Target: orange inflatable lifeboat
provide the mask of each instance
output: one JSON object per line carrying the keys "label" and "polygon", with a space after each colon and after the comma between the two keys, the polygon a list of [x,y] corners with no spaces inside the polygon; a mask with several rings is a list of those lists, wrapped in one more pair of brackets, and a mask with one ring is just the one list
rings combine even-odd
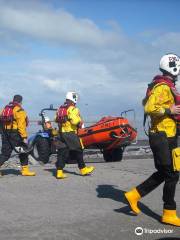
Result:
{"label": "orange inflatable lifeboat", "polygon": [[137,136],[137,131],[130,124],[128,120],[128,119],[121,117],[104,117],[99,121],[95,124],[91,126],[85,128],[79,129],[78,134],[79,137],[81,138],[85,148],[99,148],[102,152],[106,161],[114,161],[121,160],[124,147],[131,144],[133,140],[135,140]]}

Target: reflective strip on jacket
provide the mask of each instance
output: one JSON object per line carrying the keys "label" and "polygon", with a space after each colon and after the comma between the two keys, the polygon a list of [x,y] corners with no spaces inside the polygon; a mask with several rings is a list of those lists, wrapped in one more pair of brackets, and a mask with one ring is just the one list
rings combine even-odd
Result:
{"label": "reflective strip on jacket", "polygon": [[18,106],[15,106],[13,109],[13,113],[14,117],[13,124],[10,124],[6,125],[6,129],[9,129],[18,130],[19,133],[22,138],[27,138],[28,134],[27,133],[26,126],[27,128],[27,123],[26,118],[27,120],[27,115],[25,111]]}
{"label": "reflective strip on jacket", "polygon": [[174,97],[171,91],[170,87],[164,84],[157,84],[152,90],[151,94],[147,102],[144,107],[145,113],[149,115],[151,119],[151,126],[150,131],[152,132],[163,131],[166,133],[167,137],[174,137],[176,134],[176,121],[169,115],[167,113],[166,109],[170,109],[170,108],[175,102]]}
{"label": "reflective strip on jacket", "polygon": [[63,123],[61,128],[60,131],[65,132],[72,132],[72,131],[76,133],[77,133],[77,130],[79,125],[82,120],[80,116],[80,113],[78,108],[74,106],[70,106],[67,110],[68,119],[69,120],[64,123]]}

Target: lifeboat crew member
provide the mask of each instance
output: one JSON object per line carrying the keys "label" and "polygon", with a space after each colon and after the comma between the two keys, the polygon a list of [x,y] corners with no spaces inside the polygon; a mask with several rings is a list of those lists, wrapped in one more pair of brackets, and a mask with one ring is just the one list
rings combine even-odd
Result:
{"label": "lifeboat crew member", "polygon": [[176,186],[179,179],[179,171],[174,170],[173,165],[173,159],[172,154],[173,150],[177,148],[177,123],[176,118],[180,112],[180,102],[179,95],[175,86],[175,83],[180,72],[180,58],[174,54],[165,54],[160,61],[160,70],[163,74],[155,77],[147,90],[147,92],[144,103],[144,109],[146,114],[150,116],[151,122],[151,126],[149,130],[149,142],[154,158],[155,168],[158,170],[152,174],[149,178],[135,188],[125,193],[125,197],[131,209],[135,214],[139,214],[141,210],[138,206],[138,201],[156,188],[162,183],[164,183],[163,192],[163,200],[164,204],[163,209],[163,214],[161,220],[162,223],[174,225],[180,227],[180,219],[176,213],[176,203],[174,199],[175,195]]}
{"label": "lifeboat crew member", "polygon": [[94,170],[94,166],[86,166],[84,161],[83,158],[83,148],[84,148],[81,140],[78,136],[77,134],[78,128],[81,128],[83,124],[80,114],[79,110],[76,106],[76,104],[78,100],[78,94],[75,92],[67,92],[66,97],[65,103],[61,106],[59,108],[57,111],[56,116],[56,122],[58,123],[59,129],[59,143],[56,166],[57,170],[57,174],[56,175],[57,179],[62,179],[67,177],[67,176],[63,171],[66,162],[68,161],[70,152],[72,153],[74,160],[76,160],[78,164],[78,167],[80,171],[81,175],[87,175],[91,174]]}
{"label": "lifeboat crew member", "polygon": [[[17,147],[23,146],[27,146],[27,138],[28,136],[27,131],[28,119],[27,114],[23,108],[22,107],[22,101],[23,99],[21,95],[15,95],[12,102],[11,102],[2,110],[0,118],[2,126],[2,145],[0,157],[0,166],[9,159],[13,150]],[[35,172],[29,170],[28,161],[28,153],[20,153],[19,156],[20,161],[21,165],[21,174],[24,176],[35,176]]]}

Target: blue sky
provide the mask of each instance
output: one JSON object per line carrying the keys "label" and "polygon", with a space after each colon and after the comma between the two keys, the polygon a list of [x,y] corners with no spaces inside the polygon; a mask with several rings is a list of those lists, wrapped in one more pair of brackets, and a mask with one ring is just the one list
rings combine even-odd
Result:
{"label": "blue sky", "polygon": [[12,95],[19,93],[24,96],[24,105],[31,118],[37,118],[39,110],[53,102],[56,107],[63,102],[67,90],[76,90],[80,95],[79,107],[85,119],[94,120],[106,115],[113,115],[117,116],[125,109],[134,108],[137,113],[137,124],[139,129],[139,135],[143,135],[142,128],[143,111],[141,101],[145,93],[147,84],[158,72],[158,66],[160,58],[164,53],[173,52],[180,54],[180,19],[179,15],[180,1],[176,0],[154,0],[148,1],[144,0],[94,0],[90,1],[82,0],[0,0],[0,108],[10,100]]}
{"label": "blue sky", "polygon": [[166,31],[175,31],[180,30],[177,23],[179,12],[179,7],[180,5],[179,0],[174,0],[170,1],[166,0],[128,0],[130,1],[122,0],[94,0],[90,1],[78,0],[72,1],[74,0],[56,1],[55,2],[54,6],[58,7],[63,5],[63,7],[77,16],[82,17],[88,17],[92,19],[102,26],[104,26],[105,22],[110,19],[117,21],[120,25],[124,28],[125,32],[131,35],[138,33],[147,29],[156,29],[160,28]]}

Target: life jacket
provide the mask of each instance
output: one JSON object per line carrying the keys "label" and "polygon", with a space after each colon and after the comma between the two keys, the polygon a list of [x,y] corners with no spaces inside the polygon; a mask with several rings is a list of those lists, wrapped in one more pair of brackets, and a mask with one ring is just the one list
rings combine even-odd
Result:
{"label": "life jacket", "polygon": [[74,106],[73,105],[72,103],[68,103],[66,102],[58,108],[56,117],[56,121],[61,125],[66,122],[68,121],[68,109],[70,106]]}
{"label": "life jacket", "polygon": [[[23,110],[21,106],[21,105],[16,102],[10,102],[9,104],[5,106],[0,116],[0,121],[1,123],[4,127],[8,125],[13,125],[13,121],[15,120],[14,118],[14,114],[13,109],[17,106],[21,108],[17,111],[19,111]],[[29,122],[28,117],[26,117],[26,126],[28,126]]]}
{"label": "life jacket", "polygon": [[[147,87],[146,95],[142,102],[143,106],[146,104],[152,92],[152,90],[155,86],[155,85],[159,84],[164,84],[168,86],[169,86],[174,97],[175,105],[180,105],[180,94],[176,88],[175,85],[175,83],[168,78],[168,77],[160,75],[157,75],[149,85],[148,83],[148,89]],[[180,116],[178,113],[178,115],[174,115],[171,117],[177,121],[177,127],[180,128]],[[144,121],[143,125],[145,126],[146,119],[147,115],[145,113],[144,116]]]}

